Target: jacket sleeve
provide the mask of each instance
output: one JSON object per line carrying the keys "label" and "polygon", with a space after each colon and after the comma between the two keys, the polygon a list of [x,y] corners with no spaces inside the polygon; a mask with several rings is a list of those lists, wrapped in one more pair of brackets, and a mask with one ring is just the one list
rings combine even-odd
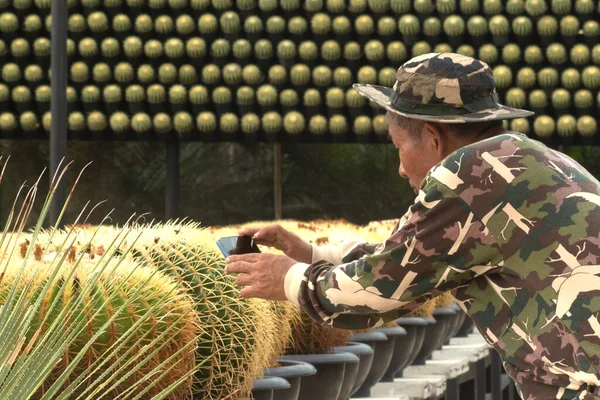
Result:
{"label": "jacket sleeve", "polygon": [[352,261],[337,264],[324,260],[315,261],[311,265],[299,263],[293,266],[286,275],[285,291],[288,299],[300,305],[304,311],[321,324],[344,329],[359,329],[380,326],[386,322],[405,315],[440,293],[466,285],[475,277],[490,270],[489,264],[500,262],[497,244],[481,220],[463,199],[435,178],[428,176],[415,202],[392,234],[372,252]]}

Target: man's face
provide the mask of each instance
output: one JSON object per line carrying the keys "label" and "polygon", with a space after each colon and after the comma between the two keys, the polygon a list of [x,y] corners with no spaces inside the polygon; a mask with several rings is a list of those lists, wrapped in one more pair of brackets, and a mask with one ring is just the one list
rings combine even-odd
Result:
{"label": "man's face", "polygon": [[399,152],[400,165],[399,170],[399,175],[404,178],[408,179],[411,186],[417,195],[423,180],[431,168],[437,164],[440,160],[435,148],[428,135],[424,134],[425,127],[421,132],[410,132],[406,129],[390,121],[389,126],[389,132],[392,141]]}

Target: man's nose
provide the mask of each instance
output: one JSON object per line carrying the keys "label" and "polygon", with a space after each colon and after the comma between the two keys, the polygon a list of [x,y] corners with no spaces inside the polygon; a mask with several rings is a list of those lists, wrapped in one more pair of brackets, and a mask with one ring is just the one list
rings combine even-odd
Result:
{"label": "man's nose", "polygon": [[403,178],[408,179],[408,175],[407,175],[402,162],[400,162],[399,171],[399,175]]}

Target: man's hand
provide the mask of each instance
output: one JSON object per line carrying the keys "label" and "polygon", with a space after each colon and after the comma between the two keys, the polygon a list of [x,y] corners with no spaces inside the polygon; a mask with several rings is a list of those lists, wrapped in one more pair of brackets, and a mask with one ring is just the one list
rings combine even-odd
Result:
{"label": "man's hand", "polygon": [[241,229],[238,233],[240,235],[252,236],[257,244],[275,248],[284,252],[284,254],[293,259],[308,264],[312,263],[312,247],[298,236],[292,232],[288,231],[278,224],[273,224],[260,228],[256,228],[250,227]]}
{"label": "man's hand", "polygon": [[256,297],[271,300],[286,300],[284,285],[286,273],[296,262],[295,260],[286,256],[267,253],[250,253],[252,254],[232,255],[226,258],[227,265],[225,271],[227,274],[237,274],[236,283],[244,288],[240,292],[241,297]]}

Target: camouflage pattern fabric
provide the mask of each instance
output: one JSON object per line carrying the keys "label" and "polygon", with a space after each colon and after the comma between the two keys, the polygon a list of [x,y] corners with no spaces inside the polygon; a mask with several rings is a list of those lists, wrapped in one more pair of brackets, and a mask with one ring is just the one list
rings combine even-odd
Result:
{"label": "camouflage pattern fabric", "polygon": [[354,84],[353,88],[365,97],[389,111],[411,118],[442,123],[460,123],[477,122],[527,117],[535,114],[530,111],[509,107],[499,104],[495,88],[495,81],[492,70],[487,64],[480,60],[454,53],[430,53],[410,59],[398,69],[396,75],[397,80],[393,88],[367,84]]}
{"label": "camouflage pattern fabric", "polygon": [[509,132],[461,148],[430,170],[415,201],[388,238],[380,244],[361,243],[345,244],[337,254],[332,248],[314,247],[313,264],[295,264],[286,277],[286,294],[316,321],[329,326],[348,329],[375,327],[405,315],[439,293],[451,291],[464,311],[470,316],[485,339],[501,356],[523,399],[600,399],[600,282],[600,183],[572,159],[520,134]]}

